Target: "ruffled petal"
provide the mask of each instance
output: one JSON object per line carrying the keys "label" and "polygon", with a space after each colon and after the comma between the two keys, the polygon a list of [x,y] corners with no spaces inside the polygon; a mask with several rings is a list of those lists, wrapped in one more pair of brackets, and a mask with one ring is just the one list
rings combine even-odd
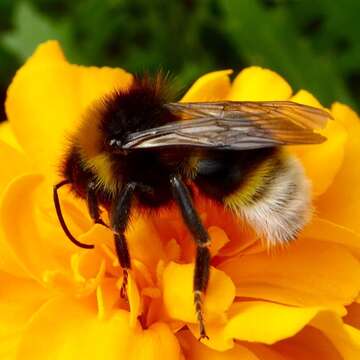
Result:
{"label": "ruffled petal", "polygon": [[235,344],[233,348],[226,351],[217,351],[210,348],[198,341],[196,339],[192,334],[187,331],[180,331],[177,335],[184,353],[186,359],[191,360],[239,360],[237,359],[246,360],[256,360],[265,359],[258,357],[244,346],[239,344]]}
{"label": "ruffled petal", "polygon": [[141,332],[138,336],[131,353],[129,359],[134,360],[148,360],[169,359],[180,360],[182,357],[180,346],[178,341],[174,334],[170,330],[170,328],[164,323],[158,322],[151,325],[148,329]]}
{"label": "ruffled petal", "polygon": [[[261,243],[257,241],[257,237],[253,229],[246,224],[243,220],[230,212],[208,200],[201,196],[196,199],[196,207],[203,215],[203,221],[209,232],[212,228],[219,237],[214,237],[210,246],[210,249],[213,256],[230,257],[240,253],[246,253],[253,250],[253,245],[259,245],[259,249],[261,247]],[[192,250],[192,254],[194,254],[195,250]],[[220,247],[219,244],[225,244]]]}
{"label": "ruffled petal", "polygon": [[139,292],[137,286],[133,277],[131,273],[130,273],[128,278],[127,293],[129,303],[130,313],[129,326],[133,328],[136,327],[138,316],[140,315],[141,311],[141,300]]}
{"label": "ruffled petal", "polygon": [[210,248],[210,252],[212,257],[216,256],[223,247],[231,241],[225,231],[221,228],[216,226],[212,226],[208,228],[208,232],[211,240]]}
{"label": "ruffled petal", "polygon": [[[281,360],[289,359],[296,360],[313,359],[342,360],[344,359],[337,350],[333,343],[319,330],[311,326],[306,326],[303,330],[291,338],[277,342],[270,347],[265,345],[249,344],[248,347],[257,354],[261,354],[264,350],[264,348],[269,351],[270,349],[279,356],[281,356]],[[265,360],[269,357],[264,356]]]}
{"label": "ruffled petal", "polygon": [[344,328],[346,332],[350,338],[351,343],[356,344],[356,347],[359,348],[360,346],[360,331],[358,327],[354,327],[347,324],[344,324]]}
{"label": "ruffled petal", "polygon": [[148,330],[142,330],[139,324],[134,328],[129,327],[129,313],[122,310],[115,311],[104,320],[99,320],[96,314],[95,305],[90,298],[83,301],[61,297],[48,302],[32,319],[23,336],[20,345],[17,359],[35,360],[62,359],[95,359],[117,360],[123,358],[125,353],[127,359],[145,360],[162,358],[167,359],[180,359],[180,348],[176,338],[165,324],[159,323],[153,324]]}
{"label": "ruffled petal", "polygon": [[[223,352],[234,348],[234,340],[228,337],[225,333],[225,327],[227,319],[228,318],[224,317],[223,321],[219,321],[215,323],[206,322],[205,327],[206,325],[206,332],[209,338],[210,339],[202,339],[201,342],[209,348],[218,351]],[[197,324],[187,324],[188,328],[193,335],[195,339],[199,339],[199,328]]]}
{"label": "ruffled petal", "polygon": [[301,234],[301,237],[316,240],[332,243],[339,244],[344,246],[353,254],[360,260],[360,233],[357,233],[348,228],[342,226],[327,220],[314,216],[314,217],[308,226],[305,227]]}
{"label": "ruffled petal", "polygon": [[9,245],[3,230],[4,229],[0,228],[0,270],[17,277],[22,277],[26,278],[30,276],[29,271],[23,266],[22,262]]}
{"label": "ruffled petal", "polygon": [[[171,317],[175,319],[193,323],[197,323],[193,300],[193,288],[192,290],[194,268],[194,264],[178,264],[171,261],[166,267],[163,273],[163,299],[166,310]],[[211,267],[209,283],[204,301],[204,313],[205,319],[209,322],[223,318],[223,314],[230,307],[235,295],[235,288],[230,278],[223,272]]]}
{"label": "ruffled petal", "polygon": [[14,358],[18,343],[20,339],[27,323],[31,317],[47,300],[50,296],[50,293],[42,287],[36,281],[28,279],[22,279],[0,272],[0,294],[1,298],[0,305],[0,359],[10,359]]}
{"label": "ruffled petal", "polygon": [[166,257],[163,244],[157,230],[151,221],[138,216],[131,224],[127,233],[127,240],[131,257],[140,261],[146,265],[148,269],[153,270],[153,275],[155,275],[156,266],[159,260]]}
{"label": "ruffled petal", "polygon": [[[153,222],[148,219],[141,216],[134,216],[126,233],[127,242],[131,258],[134,263],[135,270],[137,265],[142,266],[140,272],[146,269],[148,274],[146,276],[149,281],[147,285],[151,285],[156,275],[156,266],[160,259],[165,260],[169,254],[166,253],[167,247],[163,243],[159,233]],[[101,249],[110,262],[106,267],[120,267],[116,253],[114,243],[113,232],[109,229],[103,226],[95,225],[86,233],[80,236],[79,240],[85,243],[91,244],[95,244],[97,248]]]}
{"label": "ruffled petal", "polygon": [[314,196],[318,196],[324,193],[332,183],[343,162],[344,154],[344,148],[347,136],[342,126],[334,121],[331,121],[322,133],[328,139],[323,143],[318,145],[314,145],[291,147],[291,152],[295,154],[300,160],[305,169],[305,173],[312,183],[312,191]]}
{"label": "ruffled petal", "polygon": [[223,70],[209,73],[197,79],[184,96],[181,101],[183,102],[204,101],[211,101],[222,100],[226,98],[231,88],[231,85],[229,75],[234,71],[230,70]]}
{"label": "ruffled petal", "polygon": [[228,100],[237,101],[263,101],[286,100],[291,96],[292,90],[289,84],[279,75],[271,70],[255,66],[254,66],[243,69],[237,76],[233,82],[231,90],[228,96]]}
{"label": "ruffled petal", "polygon": [[10,126],[10,122],[9,121],[5,121],[1,123],[0,124],[0,140],[4,142],[9,145],[16,150],[21,151],[23,151],[22,150],[16,139],[16,138]]}
{"label": "ruffled petal", "polygon": [[311,323],[311,325],[323,332],[336,348],[341,355],[342,355],[343,359],[360,359],[360,349],[359,334],[350,334],[346,326],[339,317],[335,314],[328,312],[323,312],[318,315]]}
{"label": "ruffled petal", "polygon": [[[316,196],[323,194],[332,183],[343,162],[345,145],[347,138],[347,133],[341,123],[335,117],[335,121],[331,120],[327,124],[326,128],[320,131],[327,139],[324,143],[317,145],[295,146],[289,147],[290,151],[296,155],[301,161],[304,167],[306,174],[312,183],[313,194]],[[307,91],[301,90],[290,100],[303,104],[313,106],[317,108],[322,108],[321,104]]]}
{"label": "ruffled petal", "polygon": [[301,104],[311,106],[318,108],[323,108],[320,102],[309,92],[305,90],[301,89],[288,100]]}
{"label": "ruffled petal", "polygon": [[[0,197],[1,197],[7,186],[12,180],[14,178],[19,175],[31,171],[24,155],[8,144],[0,140],[0,164],[7,164],[2,169],[0,179]],[[5,236],[1,227],[0,229],[0,269],[16,276],[24,276],[25,274],[24,270],[21,266],[19,260],[8,245],[5,239]],[[0,128],[2,128],[1,124]]]}
{"label": "ruffled petal", "polygon": [[[64,270],[69,268],[68,262],[71,255],[77,248],[67,239],[58,223],[51,199],[52,187],[48,184],[43,182],[43,176],[36,174],[27,174],[14,179],[5,192],[2,203],[0,205],[0,217],[6,243],[20,261],[23,266],[35,276],[40,279],[45,270]],[[78,231],[77,224],[67,218],[68,226],[73,230],[76,236]]]}
{"label": "ruffled petal", "polygon": [[254,342],[260,342],[266,344],[273,344],[279,341],[293,336],[303,329],[307,325],[324,313],[330,313],[318,307],[302,307],[302,308],[286,306],[274,303],[257,301],[245,302],[235,303],[231,308],[229,314],[229,320],[226,325],[224,331],[226,337],[233,338],[238,340]]}
{"label": "ruffled petal", "polygon": [[343,125],[349,135],[345,147],[345,155],[343,163],[332,184],[328,190],[316,203],[317,210],[320,216],[347,227],[357,232],[360,232],[360,222],[357,215],[360,214],[360,165],[359,161],[360,153],[360,120],[356,113],[346,106],[336,102],[332,107],[332,113],[337,121]]}
{"label": "ruffled petal", "polygon": [[343,319],[345,323],[351,325],[356,328],[360,329],[360,303],[356,302],[354,302],[347,307],[347,313],[345,317]]}
{"label": "ruffled petal", "polygon": [[2,166],[0,180],[0,196],[1,196],[5,188],[9,183],[12,179],[21,174],[29,172],[31,170],[28,162],[24,155],[6,143],[0,140],[0,164],[6,164],[6,166]]}
{"label": "ruffled petal", "polygon": [[64,57],[57,41],[48,41],[38,47],[33,55],[17,73],[8,90],[8,94],[5,106],[8,118],[18,141],[33,161],[34,166],[43,170],[49,175],[55,174],[60,157],[63,156],[67,143],[66,137],[77,125],[81,119],[83,111],[96,99],[117,88],[127,88],[132,80],[132,76],[121,69],[86,67],[69,64]]}
{"label": "ruffled petal", "polygon": [[331,307],[341,313],[344,305],[351,303],[360,291],[360,268],[358,260],[348,251],[340,245],[317,241],[310,239],[299,240],[288,248],[270,255],[264,252],[258,254],[238,256],[221,264],[219,268],[227,273],[235,283],[237,296],[263,299],[291,305],[306,306],[322,306]]}
{"label": "ruffled petal", "polygon": [[[246,342],[246,347],[254,353],[259,359],[264,360],[290,360],[289,358],[282,355],[277,351],[274,350],[274,345],[271,346],[258,343],[254,343]],[[297,360],[312,359],[308,357],[308,358],[304,357],[306,358],[291,358],[291,360]],[[334,360],[336,359],[332,359],[330,360]],[[339,360],[341,359],[337,359],[335,360]]]}

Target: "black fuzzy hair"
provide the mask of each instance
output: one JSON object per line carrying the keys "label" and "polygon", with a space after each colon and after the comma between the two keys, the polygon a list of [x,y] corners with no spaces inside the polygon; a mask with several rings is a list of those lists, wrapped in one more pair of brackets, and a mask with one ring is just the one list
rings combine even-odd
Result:
{"label": "black fuzzy hair", "polygon": [[104,98],[102,106],[101,122],[100,128],[107,139],[113,139],[124,140],[131,133],[148,129],[164,125],[170,122],[178,119],[164,107],[164,104],[175,100],[176,93],[169,76],[160,72],[153,77],[149,75],[139,76],[135,76],[132,84],[126,91],[116,91]]}

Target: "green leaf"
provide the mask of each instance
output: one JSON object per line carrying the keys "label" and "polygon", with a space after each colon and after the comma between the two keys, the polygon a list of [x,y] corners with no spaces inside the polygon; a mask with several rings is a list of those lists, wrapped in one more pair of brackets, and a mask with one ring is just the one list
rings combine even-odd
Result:
{"label": "green leaf", "polygon": [[354,102],[343,79],[341,71],[331,51],[317,50],[309,40],[300,33],[287,6],[279,6],[268,9],[261,5],[260,1],[253,1],[219,0],[219,4],[224,12],[225,31],[233,42],[237,51],[237,56],[245,57],[248,64],[268,67],[278,72],[290,82],[294,89],[304,88],[310,90],[326,105],[335,100],[339,100],[354,106]]}
{"label": "green leaf", "polygon": [[47,40],[54,39],[59,40],[66,49],[71,43],[69,24],[61,22],[56,23],[37,11],[33,6],[25,2],[20,2],[15,10],[14,19],[14,30],[11,31],[2,36],[0,41],[2,46],[16,55],[19,60],[22,61],[26,60],[32,53],[38,44]]}

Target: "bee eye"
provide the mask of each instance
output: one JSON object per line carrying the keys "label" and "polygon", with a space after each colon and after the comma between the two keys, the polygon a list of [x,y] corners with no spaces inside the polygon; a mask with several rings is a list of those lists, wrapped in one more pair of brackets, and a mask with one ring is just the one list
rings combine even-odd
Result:
{"label": "bee eye", "polygon": [[120,148],[122,144],[121,140],[115,139],[111,139],[108,143],[110,147],[115,148]]}

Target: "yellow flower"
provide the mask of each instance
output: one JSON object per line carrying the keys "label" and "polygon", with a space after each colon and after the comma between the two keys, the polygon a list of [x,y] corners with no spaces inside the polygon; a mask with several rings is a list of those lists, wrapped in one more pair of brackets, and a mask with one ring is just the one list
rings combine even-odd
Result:
{"label": "yellow flower", "polygon": [[[92,226],[84,204],[65,191],[60,192],[67,224],[81,242],[97,244],[94,250],[78,249],[69,242],[59,226],[52,202],[52,186],[57,180],[57,166],[66,145],[66,137],[77,125],[84,110],[91,102],[115,88],[127,88],[133,77],[121,69],[86,67],[68,64],[56,42],[47,42],[39,47],[34,54],[18,72],[9,88],[6,109],[9,121],[0,127],[0,157],[2,168],[0,175],[0,295],[0,359],[7,359],[134,359],[352,359],[360,359],[360,308],[359,301],[360,279],[360,185],[360,122],[356,114],[344,105],[336,103],[330,109],[334,119],[323,132],[329,139],[324,144],[289,148],[301,161],[313,185],[314,218],[295,243],[288,248],[270,254],[255,239],[250,229],[243,229],[232,216],[198,201],[197,206],[212,238],[211,252],[213,256],[210,280],[204,304],[207,330],[211,340],[197,341],[198,331],[192,300],[192,280],[194,249],[192,240],[176,212],[161,213],[157,217],[135,219],[127,234],[133,266],[128,286],[129,305],[118,297],[122,274],[114,250],[111,232],[100,225]],[[302,90],[293,95],[290,86],[277,73],[257,67],[250,67],[240,72],[231,84],[228,70],[208,74],[197,80],[185,96],[185,100],[289,100],[320,107],[319,102],[309,93]]]}

